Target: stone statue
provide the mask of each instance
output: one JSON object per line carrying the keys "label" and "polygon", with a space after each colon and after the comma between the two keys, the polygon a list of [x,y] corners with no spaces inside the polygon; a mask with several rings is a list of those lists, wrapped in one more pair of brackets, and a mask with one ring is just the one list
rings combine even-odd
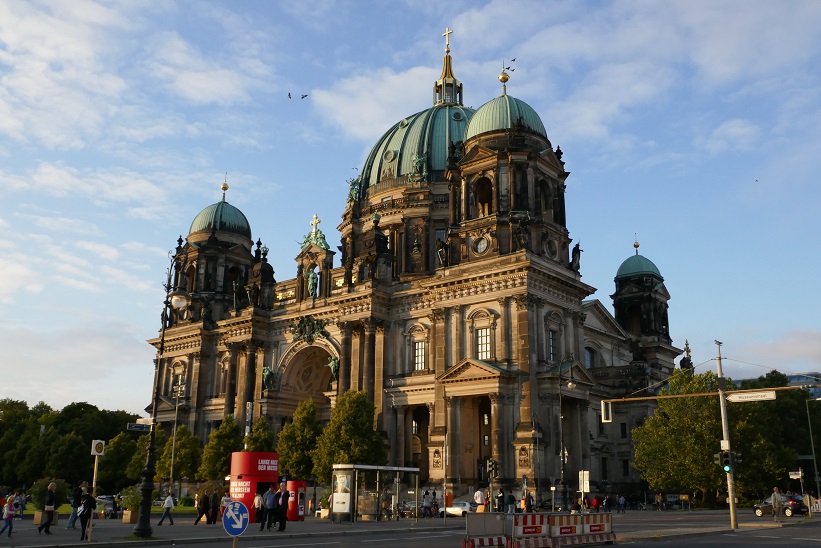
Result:
{"label": "stone statue", "polygon": [[318,281],[318,277],[314,269],[312,269],[307,273],[308,291],[308,297],[315,298],[318,296],[318,290],[317,285]]}
{"label": "stone statue", "polygon": [[360,183],[358,178],[353,178],[348,180],[349,188],[348,201],[352,202],[356,200],[358,196]]}
{"label": "stone statue", "polygon": [[572,252],[571,269],[575,272],[579,272],[580,268],[580,255],[583,250],[580,249],[580,245],[578,242],[573,248]]}
{"label": "stone statue", "polygon": [[330,367],[334,380],[338,380],[339,368],[339,360],[333,357],[329,357],[328,362],[326,366]]}
{"label": "stone statue", "polygon": [[436,250],[440,266],[444,267],[448,267],[447,247],[445,243],[441,239],[437,239]]}
{"label": "stone statue", "polygon": [[276,376],[273,370],[270,367],[266,366],[263,369],[263,376],[262,374],[263,385],[266,390],[275,390],[275,382]]}

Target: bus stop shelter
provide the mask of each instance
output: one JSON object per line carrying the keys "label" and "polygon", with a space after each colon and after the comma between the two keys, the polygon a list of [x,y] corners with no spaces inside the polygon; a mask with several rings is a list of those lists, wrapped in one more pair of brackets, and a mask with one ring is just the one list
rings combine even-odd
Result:
{"label": "bus stop shelter", "polygon": [[364,520],[373,520],[398,518],[400,510],[401,475],[405,474],[409,476],[409,485],[412,481],[414,485],[413,515],[418,519],[419,468],[365,465],[355,464],[334,464],[332,475],[332,496],[330,516],[332,522],[356,522],[360,517]]}

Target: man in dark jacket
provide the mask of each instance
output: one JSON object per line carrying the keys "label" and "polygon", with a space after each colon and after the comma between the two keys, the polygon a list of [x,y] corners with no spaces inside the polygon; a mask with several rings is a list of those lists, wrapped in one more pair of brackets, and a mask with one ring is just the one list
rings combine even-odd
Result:
{"label": "man in dark jacket", "polygon": [[280,489],[277,495],[277,511],[278,531],[284,531],[286,527],[288,503],[291,494],[286,490],[286,485],[284,482],[280,484]]}
{"label": "man in dark jacket", "polygon": [[198,515],[194,523],[195,525],[199,522],[201,518],[205,517],[205,524],[209,523],[210,517],[210,505],[209,490],[205,489],[203,493],[199,498],[197,505]]}
{"label": "man in dark jacket", "polygon": [[220,504],[220,498],[218,494],[217,489],[214,489],[210,497],[210,503],[211,515],[209,523],[211,524],[215,524],[217,520],[218,515],[218,511]]}

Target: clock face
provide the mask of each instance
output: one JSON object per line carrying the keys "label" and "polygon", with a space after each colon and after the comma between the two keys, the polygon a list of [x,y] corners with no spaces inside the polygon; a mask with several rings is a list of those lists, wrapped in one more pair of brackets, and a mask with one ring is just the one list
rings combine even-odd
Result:
{"label": "clock face", "polygon": [[475,249],[478,254],[482,254],[487,250],[489,243],[487,237],[483,237],[478,239],[475,245]]}

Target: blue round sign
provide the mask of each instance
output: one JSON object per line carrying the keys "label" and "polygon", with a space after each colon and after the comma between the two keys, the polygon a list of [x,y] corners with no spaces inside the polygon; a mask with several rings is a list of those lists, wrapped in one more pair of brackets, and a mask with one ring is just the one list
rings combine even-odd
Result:
{"label": "blue round sign", "polygon": [[232,536],[238,536],[244,533],[248,526],[249,522],[249,512],[247,508],[242,502],[236,501],[232,501],[226,506],[222,521],[225,531]]}

